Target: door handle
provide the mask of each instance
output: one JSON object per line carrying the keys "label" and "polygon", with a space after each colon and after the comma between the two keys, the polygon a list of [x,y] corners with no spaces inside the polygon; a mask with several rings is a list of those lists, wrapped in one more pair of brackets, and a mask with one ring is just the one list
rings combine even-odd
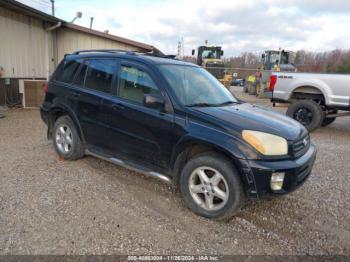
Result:
{"label": "door handle", "polygon": [[112,109],[115,111],[119,111],[124,109],[125,108],[122,104],[118,103],[116,104],[112,104]]}

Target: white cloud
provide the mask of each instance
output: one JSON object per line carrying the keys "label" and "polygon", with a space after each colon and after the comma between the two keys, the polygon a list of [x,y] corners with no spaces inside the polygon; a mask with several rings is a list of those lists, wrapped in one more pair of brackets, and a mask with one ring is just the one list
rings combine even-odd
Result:
{"label": "white cloud", "polygon": [[[71,20],[77,10],[83,11],[83,19],[76,22],[85,26],[89,25],[90,16],[95,17],[94,28],[100,30],[109,29],[110,33],[155,45],[166,53],[176,53],[178,40],[184,37],[186,54],[190,54],[190,50],[202,44],[207,40],[214,45],[222,45],[225,49],[225,54],[230,55],[239,53],[243,51],[260,51],[267,49],[282,47],[290,50],[304,49],[318,51],[340,48],[345,49],[350,48],[350,0],[344,0],[246,0],[242,1],[212,0],[158,0],[128,1],[124,0],[112,1],[80,1],[56,0],[58,12],[64,19]],[[22,2],[33,3],[33,0],[22,0]]]}

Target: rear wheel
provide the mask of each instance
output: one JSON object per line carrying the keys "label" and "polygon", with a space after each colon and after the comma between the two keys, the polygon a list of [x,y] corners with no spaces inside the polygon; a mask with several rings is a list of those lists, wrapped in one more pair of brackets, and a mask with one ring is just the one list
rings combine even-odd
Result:
{"label": "rear wheel", "polygon": [[77,131],[72,121],[69,116],[62,116],[58,118],[54,125],[53,134],[54,134],[53,139],[54,147],[58,155],[63,158],[67,160],[75,160],[82,157],[84,154],[84,149]]}
{"label": "rear wheel", "polygon": [[324,120],[324,113],[321,106],[319,104],[312,100],[300,100],[288,106],[287,115],[291,117],[303,125],[310,131],[312,131],[319,127],[320,127]]}
{"label": "rear wheel", "polygon": [[322,124],[320,125],[324,127],[329,125],[333,123],[336,119],[335,117],[333,118],[325,118],[322,123]]}
{"label": "rear wheel", "polygon": [[[327,117],[325,118],[324,119],[321,125],[322,126],[324,127],[329,125],[335,121],[336,119],[336,117],[332,117],[328,118]],[[327,113],[335,114],[339,111],[336,110],[331,110],[333,111]]]}
{"label": "rear wheel", "polygon": [[237,213],[240,209],[244,199],[243,187],[236,169],[226,158],[216,153],[205,153],[197,156],[189,161],[185,166],[181,174],[180,181],[180,186],[182,194],[187,205],[192,211],[198,215],[213,219],[222,219],[230,217]]}

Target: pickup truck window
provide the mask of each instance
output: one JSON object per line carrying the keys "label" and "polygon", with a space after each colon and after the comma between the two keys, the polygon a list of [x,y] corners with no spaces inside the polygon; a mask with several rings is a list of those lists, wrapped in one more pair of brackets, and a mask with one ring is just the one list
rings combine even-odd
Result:
{"label": "pickup truck window", "polygon": [[175,94],[184,106],[220,106],[232,103],[237,103],[237,100],[233,96],[216,78],[203,68],[178,65],[161,65],[160,69],[164,75]]}

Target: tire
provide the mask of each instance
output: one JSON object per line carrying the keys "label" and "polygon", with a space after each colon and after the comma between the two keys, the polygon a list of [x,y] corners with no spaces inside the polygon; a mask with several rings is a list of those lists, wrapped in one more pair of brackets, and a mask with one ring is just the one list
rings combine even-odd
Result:
{"label": "tire", "polygon": [[180,188],[186,205],[196,214],[211,219],[224,219],[229,218],[239,212],[243,204],[245,196],[243,191],[243,187],[238,172],[232,163],[228,159],[217,153],[203,153],[188,161],[181,172],[180,181]]}
{"label": "tire", "polygon": [[66,160],[75,160],[80,158],[84,156],[84,148],[80,138],[78,134],[77,130],[70,117],[65,115],[58,118],[54,124],[53,135],[53,142],[56,153],[61,157]]}
{"label": "tire", "polygon": [[291,117],[303,125],[310,131],[312,131],[319,127],[320,127],[324,120],[325,115],[320,105],[315,102],[316,101],[310,100],[299,100],[289,106],[286,114],[290,117]]}
{"label": "tire", "polygon": [[[327,126],[333,123],[336,119],[336,117],[328,118],[325,117],[321,125],[323,127]],[[339,111],[335,110],[332,110],[331,113],[333,114],[335,114]]]}
{"label": "tire", "polygon": [[324,119],[321,125],[323,127],[327,126],[333,123],[336,119],[336,117],[332,117],[334,118],[324,118]]}

